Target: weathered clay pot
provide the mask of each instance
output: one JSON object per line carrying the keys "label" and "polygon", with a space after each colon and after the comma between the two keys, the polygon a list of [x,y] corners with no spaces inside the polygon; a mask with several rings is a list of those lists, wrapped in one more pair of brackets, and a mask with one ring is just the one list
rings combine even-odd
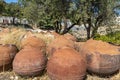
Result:
{"label": "weathered clay pot", "polygon": [[67,39],[63,36],[59,36],[59,37],[53,40],[47,47],[47,52],[50,57],[55,51],[63,48],[63,47],[67,47],[74,48],[74,44],[73,41]]}
{"label": "weathered clay pot", "polygon": [[22,76],[32,76],[41,75],[46,66],[47,58],[44,53],[43,53],[38,49],[32,47],[28,47],[23,49],[15,56],[15,58],[13,62],[13,71],[18,74]]}
{"label": "weathered clay pot", "polygon": [[79,53],[81,51],[82,47],[83,46],[85,42],[75,42],[75,48]]}
{"label": "weathered clay pot", "polygon": [[57,38],[61,35],[59,34],[54,31],[50,34],[54,35],[54,38]]}
{"label": "weathered clay pot", "polygon": [[119,47],[117,47],[105,42],[94,40],[90,39],[92,40],[89,40],[84,44],[82,48],[81,53],[84,53],[86,57],[87,61],[88,71],[93,73],[107,75],[112,74],[118,70],[119,70],[120,66],[120,52],[118,48]]}
{"label": "weathered clay pot", "polygon": [[0,71],[5,71],[11,68],[12,66],[12,62],[14,58],[14,57],[18,51],[17,47],[15,45],[9,44],[4,44],[6,45],[0,44]]}
{"label": "weathered clay pot", "polygon": [[29,37],[24,37],[21,42],[21,47],[24,48],[30,46],[35,48],[39,48],[40,50],[45,51],[46,46],[45,42],[41,39],[36,37],[37,36],[31,36]]}
{"label": "weathered clay pot", "polygon": [[77,52],[73,49],[69,48],[63,48],[63,49],[56,51],[55,54],[53,54],[49,60],[47,66],[47,73],[51,80],[83,80],[84,76],[85,78],[86,72],[86,60]]}
{"label": "weathered clay pot", "polygon": [[64,37],[68,39],[68,40],[77,41],[77,39],[72,35],[68,33],[63,35],[65,36]]}

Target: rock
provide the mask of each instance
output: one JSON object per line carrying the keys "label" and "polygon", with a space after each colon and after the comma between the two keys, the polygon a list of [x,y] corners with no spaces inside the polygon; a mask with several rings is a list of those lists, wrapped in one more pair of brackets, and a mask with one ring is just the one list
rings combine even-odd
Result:
{"label": "rock", "polygon": [[16,46],[11,44],[0,44],[0,71],[4,71],[9,70],[12,66],[12,62],[15,56],[18,51],[18,50]]}
{"label": "rock", "polygon": [[88,71],[96,74],[106,75],[106,76],[115,72],[118,70],[119,70],[120,66],[120,53],[119,48],[115,46],[108,43],[101,41],[99,41],[91,39],[87,41],[83,46],[81,52],[82,53],[86,56],[88,68]]}
{"label": "rock", "polygon": [[55,52],[51,57],[48,62],[47,67],[47,73],[51,80],[83,80],[84,76],[85,78],[86,72],[86,61],[78,52],[73,49],[69,48],[65,48],[61,49]]}
{"label": "rock", "polygon": [[32,76],[41,75],[46,66],[47,60],[47,58],[44,53],[42,53],[39,49],[31,47],[29,47],[22,49],[15,57],[15,58],[13,62],[13,71],[18,74],[22,76]]}

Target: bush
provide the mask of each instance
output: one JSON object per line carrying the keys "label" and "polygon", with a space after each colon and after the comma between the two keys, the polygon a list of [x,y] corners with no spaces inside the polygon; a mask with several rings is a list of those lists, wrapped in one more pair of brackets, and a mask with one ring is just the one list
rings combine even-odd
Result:
{"label": "bush", "polygon": [[108,35],[102,35],[96,34],[94,38],[96,40],[100,40],[108,42],[116,45],[120,45],[120,31],[117,31],[117,32],[106,34]]}

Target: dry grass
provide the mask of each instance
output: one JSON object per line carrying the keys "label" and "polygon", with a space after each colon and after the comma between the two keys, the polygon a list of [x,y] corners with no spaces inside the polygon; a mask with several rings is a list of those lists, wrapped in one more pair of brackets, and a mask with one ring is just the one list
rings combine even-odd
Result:
{"label": "dry grass", "polygon": [[86,80],[120,80],[120,73],[118,73],[114,75],[109,77],[110,78],[106,77],[101,77],[94,75],[89,75],[88,73],[87,78]]}
{"label": "dry grass", "polygon": [[[0,44],[15,44],[18,48],[19,50],[21,47],[21,40],[23,39],[24,35],[25,35],[29,32],[27,31],[26,30],[22,28],[19,28],[14,31],[11,31],[6,33],[0,32],[1,33],[0,36]],[[52,41],[54,37],[48,36],[47,37],[48,34],[37,33],[33,33],[31,34],[39,38],[40,38],[46,42],[46,44],[48,44]],[[11,28],[11,30],[12,30],[12,29]]]}
{"label": "dry grass", "polygon": [[23,36],[25,35],[26,31],[25,30],[20,28],[21,29],[17,29],[16,31],[5,33],[1,35],[0,36],[0,43],[3,44],[15,44],[19,49],[20,47],[20,42]]}
{"label": "dry grass", "polygon": [[41,75],[43,76],[33,77],[22,77],[16,74],[12,71],[10,72],[1,72],[0,75],[0,80],[50,80],[48,76],[46,75],[48,74]]}
{"label": "dry grass", "polygon": [[39,33],[34,33],[35,36],[39,38],[40,38],[46,42],[46,44],[49,44],[54,38],[54,36],[47,36],[50,34],[39,34],[41,33],[37,34]]}
{"label": "dry grass", "polygon": [[[10,72],[1,72],[0,75],[0,80],[50,80],[50,79],[46,73],[44,75],[36,77],[22,77],[16,74],[12,71],[8,71]],[[87,75],[87,76],[86,80],[120,80],[120,73],[116,74],[116,75],[109,78],[101,78],[97,76],[95,76]]]}

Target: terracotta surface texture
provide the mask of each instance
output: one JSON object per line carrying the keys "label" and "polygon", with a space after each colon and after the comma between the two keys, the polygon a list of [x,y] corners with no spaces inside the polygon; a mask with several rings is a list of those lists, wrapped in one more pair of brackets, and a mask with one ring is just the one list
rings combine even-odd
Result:
{"label": "terracotta surface texture", "polygon": [[34,76],[42,74],[42,72],[45,68],[46,67],[47,59],[46,55],[43,53],[38,49],[31,47],[23,49],[15,56],[15,58],[13,62],[13,71],[20,75],[25,76]]}
{"label": "terracotta surface texture", "polygon": [[79,53],[81,50],[81,49],[85,42],[75,42],[75,48]]}
{"label": "terracotta surface texture", "polygon": [[54,53],[56,54],[53,54],[49,60],[47,66],[47,73],[51,80],[83,80],[84,76],[85,78],[86,72],[86,60],[77,52],[73,49],[69,48],[65,48],[60,50],[59,50]]}
{"label": "terracotta surface texture", "polygon": [[68,39],[69,40],[76,41],[77,39],[72,35],[68,33],[63,35],[65,36],[64,37]]}
{"label": "terracotta surface texture", "polygon": [[119,49],[118,51],[118,46],[115,46],[106,42],[104,42],[100,40],[96,41],[98,40],[89,39],[91,40],[89,40],[84,44],[84,48],[91,51],[92,52],[96,52],[94,51],[101,52],[101,54],[110,54],[108,55],[120,54]]}
{"label": "terracotta surface texture", "polygon": [[54,35],[54,38],[56,38],[60,36],[60,34],[59,34],[54,31],[50,34]]}
{"label": "terracotta surface texture", "polygon": [[10,44],[6,44],[2,45],[4,44],[0,44],[0,71],[7,70],[11,68],[12,64],[12,62],[15,56],[18,51],[17,47],[14,45]]}
{"label": "terracotta surface texture", "polygon": [[74,47],[74,42],[65,38],[64,36],[59,36],[59,37],[53,40],[47,47],[47,52],[49,56],[50,54],[50,56],[56,51],[63,48],[63,47],[67,47],[74,48],[75,46]]}
{"label": "terracotta surface texture", "polygon": [[24,37],[21,42],[21,47],[24,48],[28,46],[35,47],[35,48],[39,48],[41,50],[45,50],[46,46],[45,42],[41,39],[34,36],[29,36],[31,37]]}
{"label": "terracotta surface texture", "polygon": [[117,71],[118,69],[119,71],[120,65],[120,51],[118,46],[115,46],[108,43],[101,41],[99,41],[91,39],[89,40],[82,46],[81,53],[86,56],[88,69],[89,71],[95,73],[100,74],[104,74],[108,75],[106,74],[111,74]]}

